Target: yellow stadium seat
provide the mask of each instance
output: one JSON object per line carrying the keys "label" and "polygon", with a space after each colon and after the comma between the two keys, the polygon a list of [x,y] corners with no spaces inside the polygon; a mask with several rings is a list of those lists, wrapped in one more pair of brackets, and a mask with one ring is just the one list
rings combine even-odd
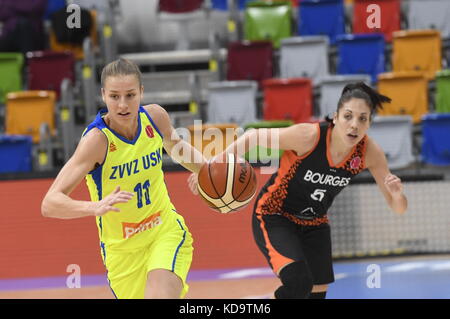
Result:
{"label": "yellow stadium seat", "polygon": [[188,129],[190,134],[191,144],[197,149],[202,152],[206,159],[210,159],[224,150],[230,144],[237,139],[237,131],[238,125],[233,123],[222,123],[220,124],[215,124],[193,125],[189,126]]}
{"label": "yellow stadium seat", "polygon": [[378,77],[378,91],[382,94],[387,96],[392,99],[391,103],[383,103],[383,109],[378,112],[378,115],[384,116],[397,115],[411,115],[415,124],[419,123],[423,115],[428,113],[428,81],[422,72],[408,72],[381,73]]}
{"label": "yellow stadium seat", "polygon": [[40,140],[39,130],[42,123],[47,123],[52,134],[54,134],[55,128],[55,113],[56,93],[53,91],[20,91],[7,94],[6,107],[6,134],[30,135],[33,139],[33,143],[38,143]]}
{"label": "yellow stadium seat", "polygon": [[404,71],[415,71],[424,72],[428,79],[434,79],[437,71],[442,70],[442,55],[441,50],[442,44],[440,32],[436,30],[401,30],[393,33],[393,51],[392,56],[393,72]]}

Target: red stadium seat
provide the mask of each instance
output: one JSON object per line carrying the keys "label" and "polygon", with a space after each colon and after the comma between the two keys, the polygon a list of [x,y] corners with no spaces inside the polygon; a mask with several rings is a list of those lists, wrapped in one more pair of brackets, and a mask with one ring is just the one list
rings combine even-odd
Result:
{"label": "red stadium seat", "polygon": [[203,0],[191,0],[187,1],[173,0],[160,0],[159,3],[159,10],[163,12],[174,13],[184,13],[194,11],[200,9],[203,3]]}
{"label": "red stadium seat", "polygon": [[228,67],[227,74],[227,80],[231,81],[240,80],[250,80],[257,81],[260,85],[263,80],[271,78],[273,75],[273,50],[271,42],[263,41],[259,41],[255,42],[239,42],[231,43],[228,48],[228,52],[227,63]]}
{"label": "red stadium seat", "polygon": [[55,91],[59,97],[61,84],[64,78],[69,78],[74,84],[75,78],[74,72],[75,58],[71,52],[37,51],[35,52],[30,52],[27,54],[28,72],[28,86],[29,90],[46,90]]}
{"label": "red stadium seat", "polygon": [[293,78],[291,79],[268,79],[263,82],[264,98],[264,120],[291,120],[296,123],[312,121],[313,107],[313,95],[311,78]]}
{"label": "red stadium seat", "polygon": [[[355,0],[354,2],[353,33],[383,33],[386,41],[391,42],[393,32],[400,30],[401,12],[400,0]],[[380,22],[380,28],[372,28],[367,22],[372,20],[373,10],[368,10],[369,5],[378,5],[381,11]]]}

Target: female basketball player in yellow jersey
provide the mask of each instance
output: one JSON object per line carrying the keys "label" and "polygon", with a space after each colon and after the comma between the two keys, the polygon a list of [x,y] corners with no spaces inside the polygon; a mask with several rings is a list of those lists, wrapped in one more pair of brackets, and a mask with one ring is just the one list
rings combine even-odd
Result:
{"label": "female basketball player in yellow jersey", "polygon": [[[96,216],[100,242],[100,249],[111,288],[116,298],[182,298],[187,291],[186,277],[192,260],[192,237],[181,216],[176,211],[168,195],[162,169],[162,146],[169,155],[190,171],[197,173],[205,160],[202,155],[177,135],[165,110],[157,105],[139,106],[143,93],[140,71],[135,64],[127,60],[119,59],[106,66],[102,72],[102,97],[107,107],[99,112],[96,118],[86,129],[74,154],[61,170],[42,202],[42,214],[47,217],[66,219]],[[85,176],[92,201],[78,201],[71,199],[69,195]]]}

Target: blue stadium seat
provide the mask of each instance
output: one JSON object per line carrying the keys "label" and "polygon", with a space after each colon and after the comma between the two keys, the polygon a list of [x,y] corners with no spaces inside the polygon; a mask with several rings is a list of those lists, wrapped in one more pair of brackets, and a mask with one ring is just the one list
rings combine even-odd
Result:
{"label": "blue stadium seat", "polygon": [[44,19],[46,20],[50,20],[50,17],[53,13],[66,7],[66,0],[48,0],[47,3],[47,7],[44,15]]}
{"label": "blue stadium seat", "polygon": [[3,165],[0,165],[0,173],[28,172],[32,171],[32,137],[25,135],[0,135],[0,161]]}
{"label": "blue stadium seat", "polygon": [[[224,11],[228,10],[228,0],[212,0],[212,8],[216,10],[220,10]],[[243,10],[248,2],[253,1],[255,0],[238,0],[238,6],[239,10]]]}
{"label": "blue stadium seat", "polygon": [[422,160],[426,163],[436,165],[450,165],[450,139],[448,138],[450,135],[450,113],[445,113],[443,114],[428,114],[423,116],[422,121],[422,134],[423,138],[422,153]]}
{"label": "blue stadium seat", "polygon": [[328,35],[330,39],[330,44],[335,44],[337,36],[345,33],[345,13],[343,0],[303,0],[299,3],[298,32],[299,35]]}
{"label": "blue stadium seat", "polygon": [[337,37],[338,55],[338,59],[337,74],[371,74],[372,83],[377,82],[377,76],[385,71],[385,56],[384,52],[385,48],[385,42],[383,34],[350,34],[346,35],[342,35]]}

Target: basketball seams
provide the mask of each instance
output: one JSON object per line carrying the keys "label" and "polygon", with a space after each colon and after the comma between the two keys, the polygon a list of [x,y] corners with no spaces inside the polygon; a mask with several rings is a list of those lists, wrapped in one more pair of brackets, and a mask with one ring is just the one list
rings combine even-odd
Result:
{"label": "basketball seams", "polygon": [[[242,201],[237,200],[237,198],[238,198],[246,191],[249,184],[253,177],[254,173],[252,168],[251,167],[249,169],[250,173],[250,177],[248,179],[247,183],[243,189],[240,194],[237,195],[235,200],[240,202],[244,202]],[[248,163],[243,162],[247,165],[244,166],[248,167],[247,164]],[[250,195],[250,200],[254,195],[254,193],[251,197]],[[248,165],[250,166],[250,164]],[[234,186],[234,183],[233,184]]]}
{"label": "basketball seams", "polygon": [[225,188],[225,192],[222,197],[224,201],[224,202],[228,203],[225,205],[228,205],[236,199],[233,195],[234,182],[235,178],[236,170],[235,166],[236,164],[235,155],[233,154],[228,154],[227,167],[229,170],[227,173],[227,183]]}
{"label": "basketball seams", "polygon": [[[211,170],[211,166],[209,162],[208,165],[208,176],[213,187],[215,191],[217,196],[219,196],[218,200],[219,200],[225,205],[220,207],[227,207],[231,210],[232,210],[224,200],[224,196],[227,194],[228,182],[228,178],[227,180],[227,184],[225,187],[225,194],[224,194],[221,196],[220,196],[215,184],[212,178]],[[227,160],[227,166],[226,164],[227,170],[226,176],[228,177],[230,174],[229,169],[229,160]],[[220,211],[223,213],[225,212]]]}
{"label": "basketball seams", "polygon": [[[248,204],[253,198],[256,192],[250,193],[250,197],[242,201],[238,198],[244,194],[249,192],[248,186],[255,184],[255,173],[252,166],[244,160],[245,167],[240,164],[237,155],[230,153],[225,156],[226,172],[224,169],[222,163],[212,161],[205,164],[208,166],[203,169],[203,183],[209,187],[205,190],[201,187],[202,183],[199,183],[198,188],[199,192],[208,204],[211,209],[225,213],[238,211]],[[242,173],[243,169],[251,170],[249,177],[242,190],[241,189],[243,184],[235,180],[238,174]],[[236,196],[234,196],[234,189],[242,191]],[[223,193],[221,197],[219,193],[219,190]],[[217,199],[210,196],[217,196]],[[205,172],[208,176],[204,176]],[[257,186],[253,186],[250,188],[254,188]]]}

